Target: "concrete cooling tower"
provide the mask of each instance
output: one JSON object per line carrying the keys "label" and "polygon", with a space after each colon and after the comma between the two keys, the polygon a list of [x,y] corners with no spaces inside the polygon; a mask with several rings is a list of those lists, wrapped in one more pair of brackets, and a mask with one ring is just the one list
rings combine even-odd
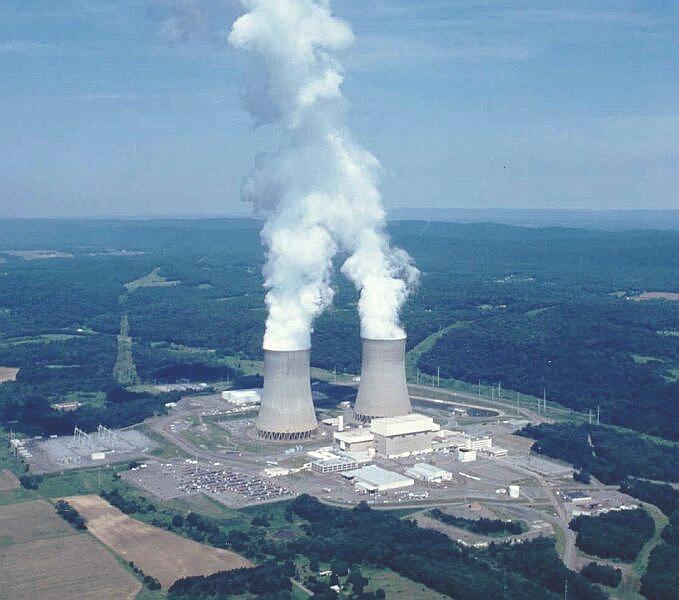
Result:
{"label": "concrete cooling tower", "polygon": [[370,339],[362,338],[362,362],[360,383],[353,414],[359,421],[366,422],[376,417],[388,417],[409,414],[411,409],[405,374],[405,349],[406,339],[388,340]]}
{"label": "concrete cooling tower", "polygon": [[275,440],[298,440],[312,437],[318,428],[312,399],[310,381],[310,350],[284,351],[276,351],[264,349],[264,384],[260,409],[256,422],[257,436],[262,439]]}

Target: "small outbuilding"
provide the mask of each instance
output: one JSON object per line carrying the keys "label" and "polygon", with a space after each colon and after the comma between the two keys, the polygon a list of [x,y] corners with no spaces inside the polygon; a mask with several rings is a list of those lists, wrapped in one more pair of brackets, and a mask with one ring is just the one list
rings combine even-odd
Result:
{"label": "small outbuilding", "polygon": [[439,467],[426,463],[418,463],[413,466],[405,470],[405,474],[418,480],[435,483],[437,482],[448,481],[452,479],[452,473]]}

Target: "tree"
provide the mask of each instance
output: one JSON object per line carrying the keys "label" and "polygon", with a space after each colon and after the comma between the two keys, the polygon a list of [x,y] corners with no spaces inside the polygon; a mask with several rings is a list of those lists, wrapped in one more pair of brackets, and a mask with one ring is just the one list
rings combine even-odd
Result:
{"label": "tree", "polygon": [[345,561],[336,559],[331,562],[331,570],[335,573],[340,577],[345,576],[349,573],[349,565]]}
{"label": "tree", "polygon": [[573,479],[578,482],[588,484],[591,482],[591,475],[586,469],[582,469],[573,473]]}
{"label": "tree", "polygon": [[178,528],[179,528],[183,527],[184,523],[184,517],[181,515],[177,514],[172,517],[172,521],[171,522],[173,527]]}

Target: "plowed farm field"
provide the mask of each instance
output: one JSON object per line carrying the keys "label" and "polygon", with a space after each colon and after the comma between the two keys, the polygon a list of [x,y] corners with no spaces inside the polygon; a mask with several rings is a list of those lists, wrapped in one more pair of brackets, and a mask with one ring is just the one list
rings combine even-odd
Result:
{"label": "plowed farm field", "polygon": [[0,507],[0,600],[61,600],[68,598],[83,600],[117,599],[124,600],[134,600],[142,585],[137,578],[122,567],[111,553],[87,533],[78,533],[56,514],[49,503],[39,500]]}
{"label": "plowed farm field", "polygon": [[138,521],[126,515],[97,495],[85,495],[64,498],[86,519],[88,530],[102,542],[125,560],[134,562],[146,574],[157,578],[166,590],[176,580],[187,576],[212,574],[216,572],[252,566],[248,560],[233,552],[204,545],[181,537],[168,531]]}

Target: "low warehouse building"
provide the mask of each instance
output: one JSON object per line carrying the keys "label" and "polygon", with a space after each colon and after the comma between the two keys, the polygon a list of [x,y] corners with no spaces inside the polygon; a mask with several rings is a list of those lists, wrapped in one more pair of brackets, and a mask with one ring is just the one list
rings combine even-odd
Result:
{"label": "low warehouse building", "polygon": [[476,450],[465,448],[458,448],[457,455],[458,461],[463,462],[472,462],[477,459],[477,455]]}
{"label": "low warehouse building", "polygon": [[257,404],[261,403],[261,397],[262,389],[244,389],[242,390],[231,390],[223,391],[221,395],[223,400],[234,404],[241,405]]}
{"label": "low warehouse building", "polygon": [[409,487],[414,485],[413,479],[391,471],[382,468],[375,465],[369,465],[356,470],[346,472],[344,476],[349,479],[353,479],[355,487],[357,491],[366,491],[370,493],[382,492],[400,488]]}
{"label": "low warehouse building", "polygon": [[440,430],[440,426],[434,422],[432,417],[418,414],[409,414],[404,416],[377,418],[372,420],[370,429],[375,438],[375,448],[378,454],[391,458],[410,456],[415,454],[431,452],[434,435]]}
{"label": "low warehouse building", "polygon": [[404,471],[407,475],[416,479],[431,482],[437,482],[448,481],[452,479],[452,473],[446,470],[427,463],[418,463]]}

